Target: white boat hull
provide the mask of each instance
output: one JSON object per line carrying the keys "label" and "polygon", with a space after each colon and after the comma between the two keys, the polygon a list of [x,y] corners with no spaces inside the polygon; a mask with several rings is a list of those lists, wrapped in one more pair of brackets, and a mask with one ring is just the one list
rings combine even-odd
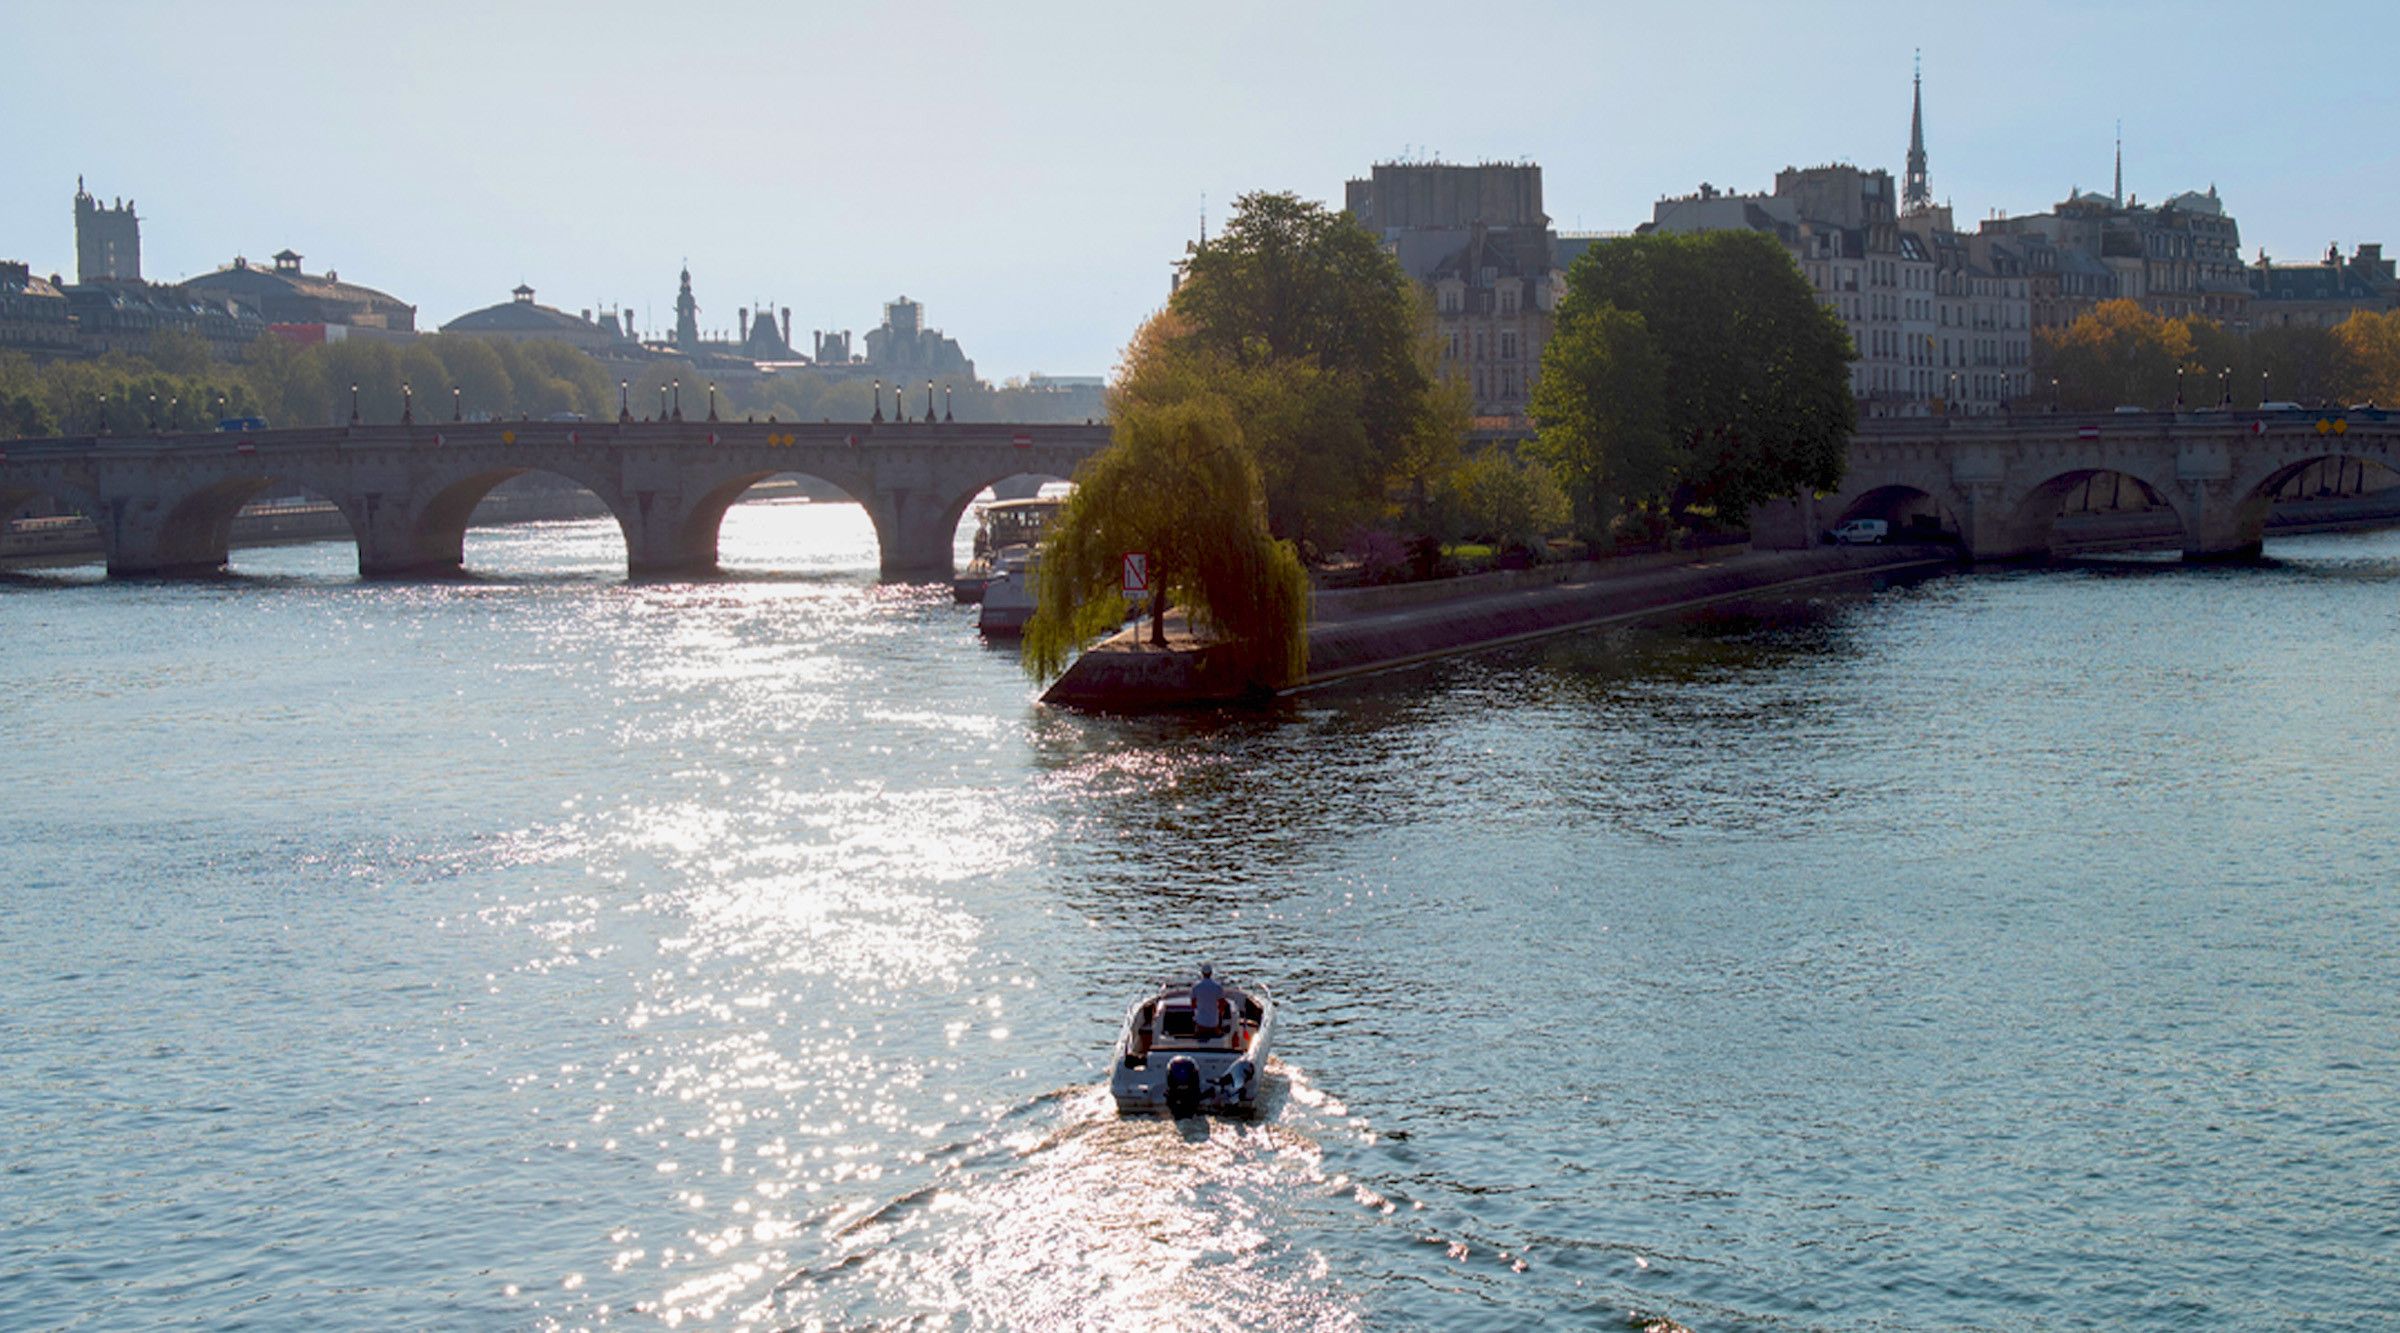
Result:
{"label": "white boat hull", "polygon": [[1189,1015],[1188,990],[1178,985],[1137,1002],[1128,1013],[1111,1061],[1110,1088],[1120,1113],[1178,1112],[1171,1085],[1175,1065],[1188,1061],[1196,1084],[1186,1105],[1194,1113],[1248,1115],[1256,1112],[1274,1030],[1274,1004],[1263,988],[1225,988],[1235,1018],[1223,1034],[1214,1038],[1173,1032],[1162,1022],[1161,1009],[1173,1010],[1180,1001],[1183,1016]]}

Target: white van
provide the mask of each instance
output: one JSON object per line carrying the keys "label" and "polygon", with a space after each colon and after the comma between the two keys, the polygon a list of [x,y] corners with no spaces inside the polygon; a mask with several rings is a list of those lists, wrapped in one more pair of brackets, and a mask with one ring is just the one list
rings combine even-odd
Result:
{"label": "white van", "polygon": [[1832,530],[1832,539],[1840,544],[1881,544],[1887,541],[1889,533],[1889,524],[1886,520],[1861,518],[1846,521]]}

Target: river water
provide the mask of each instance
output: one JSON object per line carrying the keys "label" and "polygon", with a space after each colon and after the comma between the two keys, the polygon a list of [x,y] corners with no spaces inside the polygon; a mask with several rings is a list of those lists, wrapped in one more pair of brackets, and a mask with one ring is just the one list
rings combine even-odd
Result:
{"label": "river water", "polygon": [[[2400,898],[2395,897],[2400,535],[2291,538],[2250,569],[2143,563],[1941,577],[1567,638],[1347,684],[1264,714],[1121,721],[1052,714],[942,589],[877,586],[872,533],[855,506],[771,503],[733,512],[723,581],[629,584],[605,522],[472,533],[468,582],[360,584],[347,544],[240,552],[226,581],[116,584],[78,569],[1,579],[0,1327],[1621,1327],[1639,1311],[1711,1329],[2387,1326],[2400,1315]],[[1118,1120],[1102,1086],[1121,1010],[1151,980],[1201,957],[1284,998],[1268,1113],[1255,1123]]]}

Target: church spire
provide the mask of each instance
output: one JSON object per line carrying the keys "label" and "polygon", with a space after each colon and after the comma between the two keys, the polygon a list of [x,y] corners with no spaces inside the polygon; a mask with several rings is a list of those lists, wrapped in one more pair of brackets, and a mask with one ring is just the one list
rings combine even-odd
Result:
{"label": "church spire", "polygon": [[1912,212],[1931,207],[1927,156],[1924,142],[1921,88],[1921,51],[1913,79],[1912,104],[1912,124],[1902,198],[1903,210]]}
{"label": "church spire", "polygon": [[2115,206],[2122,208],[2124,204],[2124,196],[2122,162],[2122,123],[2120,119],[2117,123],[2115,154],[2115,174],[2113,199]]}

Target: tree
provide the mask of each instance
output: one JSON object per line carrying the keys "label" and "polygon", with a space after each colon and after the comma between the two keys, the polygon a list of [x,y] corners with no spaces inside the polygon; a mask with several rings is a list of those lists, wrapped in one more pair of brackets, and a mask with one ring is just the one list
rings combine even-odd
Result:
{"label": "tree", "polygon": [[1113,445],[1079,471],[1076,489],[1053,524],[1034,567],[1036,608],[1023,637],[1023,663],[1037,678],[1055,678],[1086,643],[1124,623],[1120,561],[1129,551],[1146,554],[1153,593],[1152,642],[1164,643],[1164,607],[1170,602],[1185,613],[1195,633],[1218,643],[1214,659],[1253,687],[1276,688],[1304,678],[1309,583],[1293,545],[1270,534],[1263,481],[1227,403],[1195,396],[1171,404],[1129,406],[1115,417]]}
{"label": "tree", "polygon": [[2362,398],[2381,404],[2400,404],[2400,311],[2373,312],[2357,311],[2334,330],[2357,369],[2358,379],[2355,387]]}
{"label": "tree", "polygon": [[1484,541],[1501,548],[1516,547],[1540,551],[1549,535],[1565,527],[1572,517],[1572,505],[1550,466],[1537,460],[1514,458],[1505,448],[1489,447],[1454,470],[1443,489],[1451,528],[1461,537]]}
{"label": "tree", "polygon": [[[2116,406],[2164,407],[2173,401],[2177,367],[2186,367],[2186,404],[2195,399],[2194,376],[2203,373],[2193,325],[2156,316],[2128,298],[2101,302],[2064,329],[2036,330],[2033,370],[2036,379],[2057,381],[2056,404],[2072,411],[2106,411]],[[2213,402],[2217,371],[2209,367],[2206,372]]]}
{"label": "tree", "polygon": [[1574,507],[1576,526],[1589,539],[1606,540],[1612,523],[1630,501],[1666,497],[1683,463],[1685,456],[1666,419],[1665,364],[1640,314],[1610,305],[1595,306],[1574,299],[1572,291],[1560,309],[1557,329],[1544,351],[1542,373],[1535,387],[1531,412],[1540,432],[1528,451],[1557,468]]}
{"label": "tree", "polygon": [[1115,397],[1124,408],[1154,407],[1207,395],[1228,404],[1261,471],[1272,532],[1291,539],[1328,539],[1387,511],[1395,484],[1410,485],[1441,471],[1443,446],[1454,454],[1464,412],[1432,375],[1432,322],[1423,297],[1379,241],[1349,217],[1281,192],[1243,195],[1224,233],[1194,250],[1164,322],[1154,321],[1129,351]]}
{"label": "tree", "polygon": [[1788,252],[1764,233],[1727,231],[1690,235],[1652,234],[1595,245],[1569,270],[1558,335],[1546,350],[1536,413],[1551,438],[1546,450],[1569,468],[1587,505],[1650,501],[1738,516],[1762,501],[1803,490],[1838,486],[1857,409],[1847,384],[1852,345],[1838,316],[1818,302]]}

